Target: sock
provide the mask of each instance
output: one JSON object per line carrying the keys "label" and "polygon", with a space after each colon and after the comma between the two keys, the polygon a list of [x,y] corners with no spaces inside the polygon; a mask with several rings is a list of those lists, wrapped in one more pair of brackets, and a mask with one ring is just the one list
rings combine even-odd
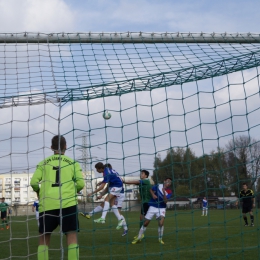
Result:
{"label": "sock", "polygon": [[248,225],[247,217],[245,215],[244,220],[246,225],[247,224]]}
{"label": "sock", "polygon": [[38,247],[38,251],[37,256],[38,254],[38,260],[49,260],[48,251],[48,246],[44,245],[39,245]]}
{"label": "sock", "polygon": [[109,202],[105,201],[104,204],[104,206],[101,218],[105,219],[108,211],[109,209]]}
{"label": "sock", "polygon": [[139,231],[138,238],[139,239],[141,239],[142,236],[145,231],[146,231],[146,227],[142,226]]}
{"label": "sock", "polygon": [[123,220],[123,226],[124,230],[128,230],[128,229],[125,219],[123,215],[121,215],[121,219]]}
{"label": "sock", "polygon": [[145,220],[143,215],[143,219],[141,220],[140,218],[139,226],[140,224],[140,229],[143,225]]}
{"label": "sock", "polygon": [[162,239],[164,228],[164,226],[160,227],[159,225],[158,227],[158,233],[159,239]]}
{"label": "sock", "polygon": [[252,215],[250,215],[251,222],[253,225],[254,221],[254,216]]}
{"label": "sock", "polygon": [[90,212],[89,211],[89,215],[93,216],[95,214],[102,211],[103,209],[100,205],[98,206]]}
{"label": "sock", "polygon": [[207,217],[208,210],[209,209],[206,209],[205,214]]}
{"label": "sock", "polygon": [[78,244],[70,244],[68,247],[68,260],[75,260],[79,259],[79,248]]}
{"label": "sock", "polygon": [[202,215],[204,215],[204,210],[202,210]]}
{"label": "sock", "polygon": [[115,206],[112,206],[112,209],[118,220],[118,221],[121,220],[121,215],[119,213],[117,206],[113,205]]}

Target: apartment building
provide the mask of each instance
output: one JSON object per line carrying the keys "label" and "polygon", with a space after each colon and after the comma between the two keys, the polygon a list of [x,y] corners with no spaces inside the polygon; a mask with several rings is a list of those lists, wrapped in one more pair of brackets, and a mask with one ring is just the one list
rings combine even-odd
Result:
{"label": "apartment building", "polygon": [[11,173],[9,174],[4,174],[0,175],[0,197],[5,197],[7,203],[10,204],[15,204],[13,203],[22,204],[26,204],[32,202],[37,198],[36,194],[32,189],[30,186],[30,181],[33,174],[34,173]]}

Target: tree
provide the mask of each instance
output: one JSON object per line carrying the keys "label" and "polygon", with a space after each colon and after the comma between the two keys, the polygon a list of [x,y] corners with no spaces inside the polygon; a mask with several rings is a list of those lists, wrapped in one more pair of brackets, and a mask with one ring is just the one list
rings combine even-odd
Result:
{"label": "tree", "polygon": [[155,169],[153,173],[153,179],[155,183],[163,182],[165,178],[169,177],[173,179],[173,188],[176,190],[179,185],[186,186],[189,192],[187,193],[192,194],[193,188],[192,186],[195,182],[193,177],[195,169],[197,169],[196,163],[197,159],[195,155],[190,148],[179,148],[173,149],[175,148],[170,148],[167,152],[166,157],[162,160],[160,155],[158,154],[155,159],[154,164]]}
{"label": "tree", "polygon": [[232,183],[236,182],[240,186],[241,182],[247,182],[250,187],[253,187],[257,182],[259,174],[260,168],[260,145],[259,141],[249,136],[241,135],[229,141],[226,147],[227,154],[226,159],[229,170],[229,181]]}
{"label": "tree", "polygon": [[154,162],[154,166],[153,179],[155,183],[160,183],[167,177],[173,178],[173,187],[176,192],[176,196],[180,195],[189,194],[194,197],[205,196],[225,196],[230,195],[231,192],[237,192],[241,185],[241,182],[247,182],[250,188],[258,182],[260,170],[260,143],[256,139],[245,136],[239,136],[229,141],[225,148],[218,148],[215,152],[214,150],[209,154],[205,154],[199,157],[198,158],[190,148],[171,148],[168,150],[164,159],[161,158],[160,154],[157,155]]}

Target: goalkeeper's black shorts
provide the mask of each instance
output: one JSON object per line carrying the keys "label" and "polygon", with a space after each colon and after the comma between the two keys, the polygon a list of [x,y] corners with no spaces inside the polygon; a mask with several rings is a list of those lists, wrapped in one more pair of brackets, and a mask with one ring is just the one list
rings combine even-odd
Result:
{"label": "goalkeeper's black shorts", "polygon": [[76,231],[79,231],[79,226],[78,215],[77,206],[75,205],[61,210],[61,217],[60,214],[60,209],[56,209],[43,212],[40,212],[39,217],[39,233],[43,234],[44,233],[50,233],[54,231],[58,226],[61,226],[62,232],[65,233]]}

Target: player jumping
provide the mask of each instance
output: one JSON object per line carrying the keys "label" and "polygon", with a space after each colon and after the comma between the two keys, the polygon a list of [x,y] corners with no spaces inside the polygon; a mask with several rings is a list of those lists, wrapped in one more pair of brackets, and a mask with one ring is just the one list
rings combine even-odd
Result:
{"label": "player jumping", "polygon": [[114,213],[118,220],[118,224],[116,228],[116,229],[120,229],[122,227],[124,220],[120,214],[116,205],[115,206],[115,201],[117,197],[121,192],[123,188],[123,183],[118,173],[107,165],[105,165],[101,162],[100,162],[95,165],[95,167],[98,173],[103,173],[104,178],[99,187],[94,191],[93,192],[88,194],[88,196],[91,196],[96,193],[104,189],[107,183],[108,185],[108,193],[106,197],[105,198],[104,205],[101,218],[94,220],[94,222],[104,224],[105,222],[106,216],[109,209],[109,203],[110,201],[112,211]]}

